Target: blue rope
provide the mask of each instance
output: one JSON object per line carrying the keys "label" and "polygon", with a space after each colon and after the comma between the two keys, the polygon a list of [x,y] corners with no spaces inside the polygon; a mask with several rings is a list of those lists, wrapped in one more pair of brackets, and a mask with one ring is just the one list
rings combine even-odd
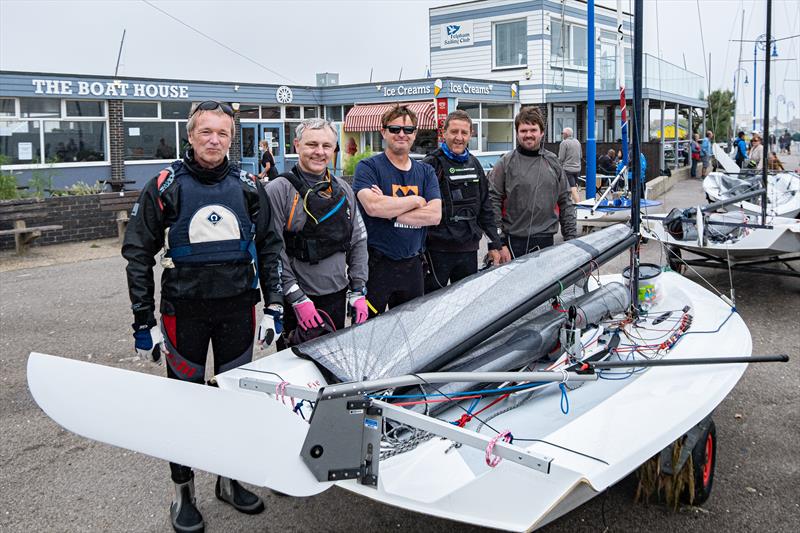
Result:
{"label": "blue rope", "polygon": [[569,398],[568,398],[566,385],[563,383],[559,383],[559,387],[561,391],[561,398],[560,405],[562,413],[566,416],[569,412]]}
{"label": "blue rope", "polygon": [[435,394],[421,394],[399,395],[370,395],[366,397],[374,399],[384,399],[388,398],[393,399],[411,399],[444,396],[451,397],[449,396],[457,397],[467,395],[473,395],[477,394],[484,395],[488,393],[495,393],[520,390],[548,384],[545,382],[535,382],[526,384],[502,388],[496,389],[489,389],[474,391],[467,391],[450,394],[437,393]]}

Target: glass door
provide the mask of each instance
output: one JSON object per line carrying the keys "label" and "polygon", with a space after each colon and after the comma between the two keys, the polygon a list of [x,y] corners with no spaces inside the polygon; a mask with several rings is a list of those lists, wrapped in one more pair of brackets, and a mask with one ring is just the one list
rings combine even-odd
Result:
{"label": "glass door", "polygon": [[[283,132],[284,130],[281,123],[267,123],[260,125],[260,139],[267,141],[275,162],[276,169],[280,173],[290,170],[284,168],[285,162],[284,143]],[[259,171],[261,170],[259,161]]]}
{"label": "glass door", "polygon": [[241,168],[246,171],[257,175],[259,172],[259,153],[257,143],[257,125],[252,125],[242,124],[241,129],[242,133],[241,146]]}

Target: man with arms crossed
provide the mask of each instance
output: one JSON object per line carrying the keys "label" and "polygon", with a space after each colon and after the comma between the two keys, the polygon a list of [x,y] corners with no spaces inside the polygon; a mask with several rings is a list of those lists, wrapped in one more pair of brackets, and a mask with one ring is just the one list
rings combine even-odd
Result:
{"label": "man with arms crossed", "polygon": [[416,136],[417,118],[414,111],[403,105],[395,105],[383,114],[381,133],[387,145],[384,152],[360,162],[356,168],[353,186],[363,215],[368,237],[369,257],[369,279],[367,285],[368,300],[372,305],[370,316],[375,315],[417,297],[424,293],[423,255],[425,248],[426,227],[440,223],[442,206],[438,184],[433,168],[408,157]]}
{"label": "man with arms crossed", "polygon": [[[294,313],[285,315],[284,328],[287,334],[300,327],[299,339],[310,330],[318,331],[323,324],[322,310],[328,316],[337,330],[344,328],[346,307],[353,310],[353,323],[361,323],[367,319],[367,307],[365,299],[367,274],[367,245],[365,228],[356,206],[355,197],[348,183],[330,174],[328,167],[338,142],[338,132],[324,119],[315,118],[303,121],[296,129],[294,145],[299,161],[291,170],[268,182],[266,189],[276,226],[281,231],[284,243],[282,283],[285,302],[283,307],[293,309]],[[279,347],[285,347],[290,339],[279,340]]]}
{"label": "man with arms crossed", "polygon": [[[556,155],[541,147],[544,134],[544,121],[537,107],[528,106],[522,108],[515,118],[518,145],[516,149],[505,154],[495,165],[490,174],[490,196],[497,220],[501,220],[505,241],[515,258],[552,245],[559,223],[564,241],[577,237],[575,208],[572,202],[569,183]],[[501,253],[509,253],[505,247]]]}

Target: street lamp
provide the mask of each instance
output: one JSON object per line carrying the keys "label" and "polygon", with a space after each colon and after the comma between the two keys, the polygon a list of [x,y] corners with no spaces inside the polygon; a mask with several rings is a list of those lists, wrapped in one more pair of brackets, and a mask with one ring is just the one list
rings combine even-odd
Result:
{"label": "street lamp", "polygon": [[733,72],[733,84],[734,106],[734,110],[732,119],[733,121],[733,127],[734,133],[738,126],[736,118],[737,111],[738,105],[738,93],[737,74],[741,71],[745,73],[745,77],[744,84],[747,85],[748,83],[748,77],[746,69],[740,66]]}
{"label": "street lamp", "polygon": [[[761,34],[754,42],[754,49],[753,68],[754,72],[753,93],[753,125],[752,129],[756,130],[756,114],[757,92],[758,85],[757,84],[757,72],[756,68],[757,54],[758,50],[765,50],[768,45],[765,33]],[[771,57],[778,57],[777,47],[775,39],[771,39],[772,48]]]}

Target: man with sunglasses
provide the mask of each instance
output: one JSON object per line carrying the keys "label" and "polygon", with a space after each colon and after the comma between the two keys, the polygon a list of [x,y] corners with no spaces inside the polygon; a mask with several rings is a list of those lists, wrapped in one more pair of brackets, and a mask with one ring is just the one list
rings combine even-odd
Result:
{"label": "man with sunglasses", "polygon": [[477,272],[478,266],[477,250],[484,233],[488,239],[488,253],[492,263],[496,265],[503,263],[500,253],[502,248],[501,233],[496,223],[488,193],[488,182],[479,160],[469,152],[468,146],[472,133],[472,120],[464,110],[456,110],[449,114],[445,120],[443,128],[444,143],[422,161],[433,167],[437,176],[443,204],[442,219],[438,225],[428,229],[426,255],[428,260],[424,292],[429,293]]}
{"label": "man with sunglasses", "polygon": [[441,218],[441,196],[435,172],[429,165],[415,161],[408,156],[416,136],[417,115],[405,105],[395,105],[383,114],[381,134],[386,143],[385,152],[359,162],[356,168],[353,187],[357,196],[366,227],[369,251],[369,280],[367,284],[368,299],[371,305],[370,317],[420,296],[424,293],[424,279],[422,255],[425,250],[426,227],[438,225]]}
{"label": "man with sunglasses", "polygon": [[297,165],[269,182],[266,188],[276,227],[281,229],[284,243],[282,282],[285,308],[291,307],[294,313],[285,315],[284,328],[285,336],[278,340],[279,348],[318,336],[330,330],[344,328],[346,309],[350,308],[354,324],[359,324],[367,320],[366,288],[367,274],[367,237],[363,222],[356,207],[355,195],[347,183],[331,174],[328,169],[338,142],[338,133],[331,123],[319,118],[306,119],[297,126],[294,147],[299,157]]}
{"label": "man with sunglasses", "polygon": [[545,133],[543,117],[536,106],[527,106],[522,108],[515,118],[515,126],[517,134],[517,147],[500,158],[490,173],[490,195],[497,220],[501,221],[506,246],[501,253],[508,254],[509,249],[515,258],[552,245],[559,226],[565,241],[577,237],[575,206],[571,198],[570,184],[557,156],[541,146]]}
{"label": "man with sunglasses", "polygon": [[[259,329],[259,341],[270,343],[279,327],[282,314],[280,238],[272,226],[269,202],[256,177],[229,163],[227,155],[234,133],[234,116],[230,105],[208,100],[195,106],[188,118],[187,131],[191,147],[184,156],[147,183],[132,210],[121,253],[128,261],[127,276],[134,321],[135,351],[146,360],[160,364],[167,360],[167,377],[197,384],[204,384],[209,341],[214,348],[214,375],[251,361],[256,322],[255,304],[263,297],[268,306]],[[176,497],[170,508],[171,525],[178,532],[201,531],[205,525],[196,505],[192,468],[170,462]],[[217,498],[248,514],[260,513],[265,508],[262,499],[231,479],[218,477],[215,491]],[[156,325],[153,268],[156,254],[163,248],[160,302],[161,329]],[[176,410],[176,424],[180,424],[180,405],[164,407]]]}

